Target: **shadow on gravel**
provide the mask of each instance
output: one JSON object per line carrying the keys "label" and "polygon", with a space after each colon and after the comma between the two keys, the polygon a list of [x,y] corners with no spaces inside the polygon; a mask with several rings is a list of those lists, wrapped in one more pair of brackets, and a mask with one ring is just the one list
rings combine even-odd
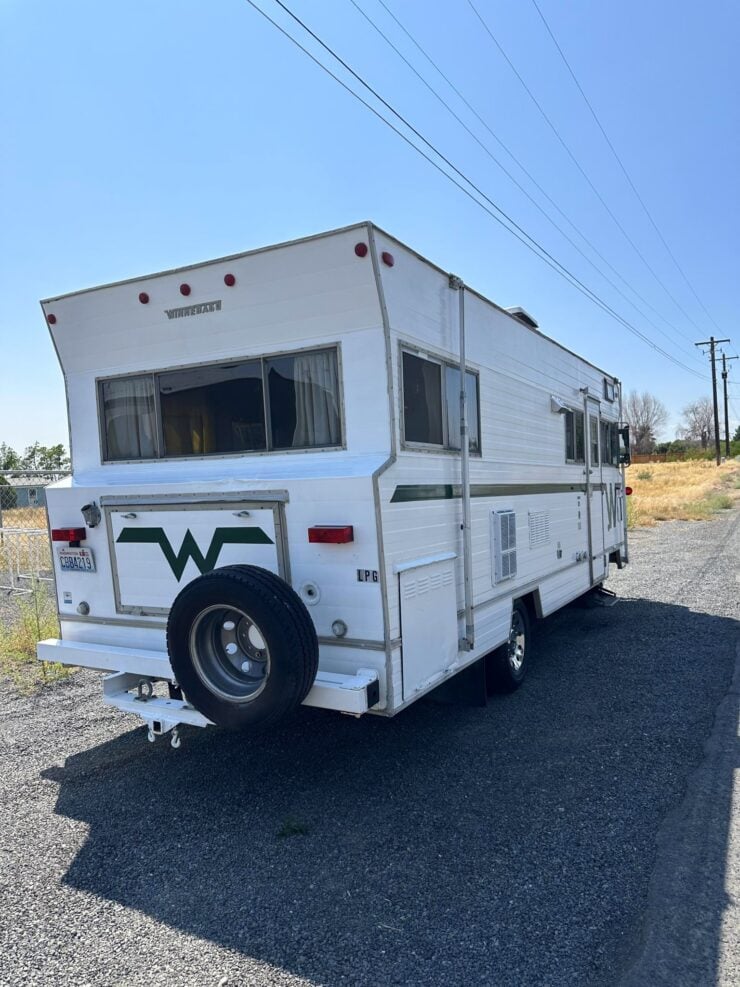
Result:
{"label": "shadow on gravel", "polygon": [[[45,774],[61,784],[56,812],[89,824],[89,837],[65,876],[67,884],[143,912],[179,930],[326,984],[612,984],[635,954],[661,819],[681,798],[732,674],[736,622],[636,598],[607,610],[566,609],[542,625],[532,674],[518,694],[493,700],[485,710],[418,704],[391,721],[367,717],[357,721],[306,708],[275,732],[252,738],[215,731],[186,731],[180,752],[161,741],[151,748],[140,729],[75,757]],[[725,846],[731,791],[731,775],[724,782],[725,803],[710,815],[716,852]],[[717,881],[710,894],[723,903],[722,867],[694,876]],[[716,948],[707,950],[703,984],[713,984]],[[721,908],[705,934],[716,945]]]}

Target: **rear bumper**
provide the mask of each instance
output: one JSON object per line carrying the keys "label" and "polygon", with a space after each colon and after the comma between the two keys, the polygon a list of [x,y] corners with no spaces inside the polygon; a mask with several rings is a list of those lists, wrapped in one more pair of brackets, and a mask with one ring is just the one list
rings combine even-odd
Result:
{"label": "rear bumper", "polygon": [[[173,682],[175,678],[166,653],[107,645],[103,646],[87,643],[50,639],[38,643],[37,648],[38,660],[125,674],[127,682],[144,678],[160,679]],[[379,702],[379,682],[377,670],[360,669],[354,674],[342,674],[319,671],[312,687],[303,704],[356,715],[365,713]],[[120,700],[111,703],[126,711],[140,713],[141,705],[131,698],[125,700],[119,691]],[[206,725],[208,721],[196,714],[203,722],[192,725]],[[113,697],[106,692],[105,702]],[[180,722],[193,722],[180,717]]]}

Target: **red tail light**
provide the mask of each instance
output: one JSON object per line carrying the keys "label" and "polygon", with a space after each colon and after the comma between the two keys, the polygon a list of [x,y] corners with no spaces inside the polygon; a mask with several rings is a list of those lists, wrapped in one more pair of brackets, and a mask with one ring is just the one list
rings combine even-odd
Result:
{"label": "red tail light", "polygon": [[66,528],[52,529],[51,534],[52,541],[71,542],[78,542],[86,539],[86,528],[82,527],[80,528]]}
{"label": "red tail light", "polygon": [[352,525],[339,525],[335,526],[315,526],[308,529],[308,539],[310,543],[322,543],[341,544],[353,542],[354,538]]}
{"label": "red tail light", "polygon": [[632,487],[626,485],[625,490],[625,495],[628,496],[632,495],[633,491]]}

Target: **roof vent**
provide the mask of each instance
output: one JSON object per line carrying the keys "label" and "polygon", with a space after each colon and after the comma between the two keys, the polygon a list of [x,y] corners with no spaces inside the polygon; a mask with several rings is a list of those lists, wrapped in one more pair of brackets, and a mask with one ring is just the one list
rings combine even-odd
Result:
{"label": "roof vent", "polygon": [[506,310],[510,315],[518,320],[522,323],[530,328],[536,329],[540,328],[537,322],[524,308],[517,306],[507,308]]}

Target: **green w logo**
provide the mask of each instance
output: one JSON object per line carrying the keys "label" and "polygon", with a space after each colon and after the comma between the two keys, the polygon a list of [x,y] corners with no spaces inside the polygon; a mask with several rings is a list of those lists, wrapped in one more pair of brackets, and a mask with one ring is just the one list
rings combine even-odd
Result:
{"label": "green w logo", "polygon": [[116,541],[121,544],[158,544],[179,583],[189,558],[191,558],[202,574],[214,569],[222,547],[227,544],[275,544],[260,527],[240,528],[216,528],[205,556],[204,556],[188,528],[180,549],[176,554],[163,528],[152,528],[123,528]]}

